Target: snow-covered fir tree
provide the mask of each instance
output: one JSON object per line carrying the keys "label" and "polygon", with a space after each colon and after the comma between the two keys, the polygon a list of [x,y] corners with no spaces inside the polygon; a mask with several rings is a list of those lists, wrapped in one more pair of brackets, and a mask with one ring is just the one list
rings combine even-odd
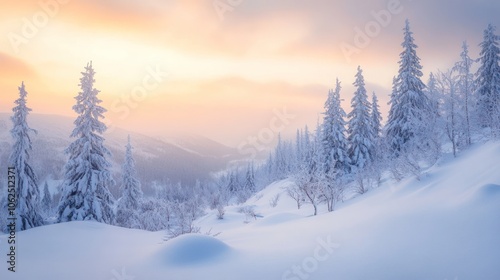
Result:
{"label": "snow-covered fir tree", "polygon": [[[281,144],[283,152],[285,153],[285,161],[290,161],[286,164],[287,170],[287,174],[295,173],[304,168],[308,161],[309,153],[310,145],[311,147],[310,133],[307,125],[302,129],[298,129],[296,135],[295,143],[287,141],[283,141],[280,139],[283,143]],[[276,150],[274,154],[277,154]]]}
{"label": "snow-covered fir tree", "polygon": [[373,146],[374,144],[373,153],[372,163],[370,175],[376,178],[378,184],[380,184],[381,176],[382,169],[384,164],[385,148],[384,143],[382,137],[382,118],[379,105],[377,96],[375,92],[372,92],[372,105],[371,115],[370,115],[373,133],[374,139]]}
{"label": "snow-covered fir tree", "polygon": [[256,191],[255,178],[254,166],[253,162],[249,164],[248,164],[246,172],[245,179],[244,189],[248,191],[250,194],[255,192]]}
{"label": "snow-covered fir tree", "polygon": [[115,217],[112,207],[114,199],[108,189],[114,182],[109,169],[111,165],[106,157],[111,156],[110,152],[104,145],[104,139],[102,135],[106,131],[106,126],[101,120],[106,109],[99,105],[101,101],[97,96],[99,92],[94,86],[94,78],[95,72],[90,62],[82,73],[79,85],[81,89],[76,98],[76,104],[72,109],[78,114],[71,137],[75,139],[65,151],[70,156],[65,168],[62,196],[58,208],[58,222],[63,222],[79,220],[93,220],[110,224],[114,223]]}
{"label": "snow-covered fir tree", "polygon": [[436,79],[431,71],[427,86],[423,93],[427,96],[429,104],[426,121],[426,125],[420,130],[423,132],[422,136],[426,141],[423,147],[427,146],[427,158],[431,162],[438,159],[441,153],[441,143],[442,139],[444,122],[441,113],[442,101],[442,97],[441,93],[437,89]]}
{"label": "snow-covered fir tree", "polygon": [[458,72],[459,82],[459,88],[460,94],[463,100],[463,106],[464,110],[465,122],[466,145],[468,146],[472,144],[471,135],[472,134],[471,129],[471,112],[473,108],[472,96],[474,80],[474,76],[472,72],[472,66],[475,61],[469,55],[468,47],[467,42],[464,41],[462,47],[462,51],[460,55],[461,59],[460,61],[456,63],[453,69]]}
{"label": "snow-covered fir tree", "polygon": [[[236,197],[238,203],[243,203],[246,201],[254,194],[256,190],[255,177],[255,173],[253,163],[254,162],[247,164],[246,171],[242,171],[241,175],[244,177],[244,182],[241,184],[239,186],[235,193],[234,193]],[[238,171],[237,171],[235,176],[239,176]]]}
{"label": "snow-covered fir tree", "polygon": [[491,128],[495,132],[500,129],[500,49],[498,43],[499,36],[495,35],[495,27],[490,23],[484,33],[484,37],[483,41],[480,45],[481,48],[479,61],[480,65],[477,74],[476,85],[477,83],[477,89],[476,93],[478,100],[478,106],[477,111],[479,114],[479,121],[482,126]]}
{"label": "snow-covered fir tree", "polygon": [[16,190],[17,204],[16,209],[17,221],[16,226],[17,230],[25,230],[43,225],[43,219],[41,215],[40,198],[40,193],[37,182],[37,178],[32,168],[29,163],[30,153],[32,150],[32,145],[30,133],[36,133],[36,131],[30,128],[27,122],[27,118],[31,109],[27,107],[26,102],[27,93],[23,82],[19,88],[19,97],[15,102],[16,106],[13,109],[13,115],[11,119],[13,123],[13,127],[10,131],[14,142],[12,147],[12,151],[9,158],[10,165],[15,168],[16,176]]}
{"label": "snow-covered fir tree", "polygon": [[395,119],[396,109],[399,108],[399,105],[397,105],[398,100],[397,95],[397,78],[394,76],[392,80],[392,88],[389,102],[386,104],[390,106],[388,114],[388,121],[387,124],[386,122],[385,131],[388,127],[389,120]]}
{"label": "snow-covered fir tree", "polygon": [[295,156],[296,154],[295,160],[295,164],[294,169],[296,170],[300,169],[302,163],[303,155],[302,133],[302,131],[298,129],[296,131],[295,150]]}
{"label": "snow-covered fir tree", "polygon": [[330,90],[324,107],[325,109],[322,127],[322,134],[316,137],[322,137],[322,148],[319,152],[324,154],[317,160],[323,160],[322,173],[318,179],[320,193],[322,201],[326,203],[328,211],[333,211],[335,204],[339,199],[344,187],[343,176],[349,172],[350,166],[350,159],[347,152],[348,146],[346,135],[346,124],[345,119],[346,115],[341,105],[340,93],[341,87],[339,80],[337,78],[335,90]]}
{"label": "snow-covered fir tree", "polygon": [[351,165],[356,168],[362,169],[373,161],[374,138],[373,125],[370,115],[371,111],[371,105],[368,99],[367,93],[361,67],[358,66],[355,82],[352,84],[357,88],[351,101],[351,106],[352,110],[348,115],[348,136],[349,148],[348,153],[351,160]]}
{"label": "snow-covered fir tree", "polygon": [[132,154],[132,147],[130,139],[129,135],[125,153],[125,161],[122,167],[122,195],[117,204],[116,222],[119,226],[131,228],[140,228],[140,224],[138,212],[140,208],[143,194],[140,182],[137,177],[135,165],[135,161]]}
{"label": "snow-covered fir tree", "polygon": [[336,87],[334,91],[332,90],[329,91],[328,98],[324,105],[325,110],[322,128],[323,130],[322,137],[323,150],[325,154],[324,170],[326,174],[329,174],[331,170],[342,173],[342,174],[348,172],[350,161],[347,153],[348,145],[346,137],[345,119],[346,114],[341,106],[341,101],[340,96],[341,86],[338,78],[336,81]]}
{"label": "snow-covered fir tree", "polygon": [[52,214],[52,210],[53,206],[52,207],[53,202],[52,197],[49,190],[47,181],[44,184],[43,193],[41,201],[41,206],[44,213],[47,218]]}
{"label": "snow-covered fir tree", "polygon": [[287,160],[290,155],[287,150],[287,142],[283,141],[280,133],[278,133],[278,141],[274,154],[274,162],[275,172],[276,178],[280,179],[284,179],[289,173],[289,168],[290,162]]}
{"label": "snow-covered fir tree", "polygon": [[309,128],[306,124],[303,131],[301,134],[301,138],[300,142],[302,155],[301,156],[301,160],[299,164],[301,168],[306,164],[309,160],[310,153],[309,152],[311,148],[311,137],[310,133]]}
{"label": "snow-covered fir tree", "polygon": [[238,176],[238,171],[236,170],[232,170],[228,176],[227,190],[228,190],[232,193],[234,193],[240,190],[240,184]]}
{"label": "snow-covered fir tree", "polygon": [[373,92],[372,95],[372,102],[371,106],[372,106],[371,116],[373,131],[375,138],[377,138],[381,136],[382,127],[381,123],[382,121],[382,117],[380,112],[380,108],[378,104],[378,100],[377,96],[375,92]]}
{"label": "snow-covered fir tree", "polygon": [[275,177],[274,170],[274,159],[272,153],[269,153],[268,157],[265,164],[266,174],[268,181],[270,182],[274,181]]}
{"label": "snow-covered fir tree", "polygon": [[428,98],[424,92],[425,85],[421,80],[422,74],[421,70],[420,59],[416,52],[417,46],[414,42],[413,34],[410,30],[410,25],[407,19],[404,31],[404,40],[402,44],[403,51],[400,55],[399,68],[399,72],[393,83],[393,90],[390,103],[391,107],[387,124],[386,134],[389,147],[392,153],[395,157],[414,148],[423,150],[426,145],[425,137],[427,136],[428,122],[431,117],[429,102]]}
{"label": "snow-covered fir tree", "polygon": [[441,103],[442,96],[440,92],[437,87],[438,85],[436,77],[433,72],[431,72],[427,83],[426,91],[425,91],[429,99],[430,107],[431,112],[436,115],[439,116],[440,107]]}

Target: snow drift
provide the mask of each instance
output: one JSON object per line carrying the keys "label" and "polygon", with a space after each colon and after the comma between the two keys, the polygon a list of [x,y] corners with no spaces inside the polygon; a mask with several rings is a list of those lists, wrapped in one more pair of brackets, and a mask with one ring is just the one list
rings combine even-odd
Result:
{"label": "snow drift", "polygon": [[[0,279],[101,279],[105,280],[138,279],[340,279],[437,279],[500,279],[500,238],[500,142],[490,142],[472,147],[455,159],[445,157],[435,166],[423,174],[420,181],[410,177],[398,183],[386,177],[381,187],[338,205],[334,212],[328,213],[323,205],[318,216],[311,216],[312,208],[306,204],[299,210],[293,200],[286,195],[285,187],[294,183],[289,180],[275,182],[252,198],[244,205],[228,207],[223,220],[216,219],[216,211],[210,211],[196,222],[203,232],[221,233],[215,237],[200,235],[188,235],[164,242],[165,232],[150,232],[126,229],[90,222],[74,222],[41,227],[17,233],[18,265],[16,274],[7,271],[5,262],[1,265]],[[241,210],[243,206],[252,207],[259,216],[249,219]],[[0,237],[0,248],[3,255],[6,249],[6,234]],[[279,194],[280,198],[276,207],[270,205],[269,200]]]}
{"label": "snow drift", "polygon": [[221,241],[213,237],[197,234],[185,234],[167,242],[165,247],[160,250],[161,251],[154,256],[163,263],[171,265],[183,265],[181,266],[193,265],[208,262],[215,261],[225,255],[229,254],[231,250],[230,247]]}

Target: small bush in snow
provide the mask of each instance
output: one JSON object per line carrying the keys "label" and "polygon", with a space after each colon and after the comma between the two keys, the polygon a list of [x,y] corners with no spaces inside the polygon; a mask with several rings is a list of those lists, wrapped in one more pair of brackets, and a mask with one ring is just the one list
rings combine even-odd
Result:
{"label": "small bush in snow", "polygon": [[273,197],[270,199],[269,203],[271,207],[275,208],[278,204],[280,198],[280,194],[279,193],[277,194]]}
{"label": "small bush in snow", "polygon": [[217,208],[217,218],[221,220],[223,219],[225,214],[225,210],[224,206],[220,205],[218,205]]}
{"label": "small bush in snow", "polygon": [[259,193],[261,194],[256,195],[254,200],[257,201],[261,199],[264,195],[265,194]]}
{"label": "small bush in snow", "polygon": [[295,200],[297,205],[297,209],[300,209],[302,205],[303,197],[301,190],[295,184],[292,186],[290,186],[286,188],[286,193],[287,191],[288,196]]}
{"label": "small bush in snow", "polygon": [[254,218],[256,221],[257,216],[258,216],[255,212],[255,207],[253,206],[244,206],[240,208],[239,208],[238,212],[241,213],[245,214],[247,220],[249,218]]}

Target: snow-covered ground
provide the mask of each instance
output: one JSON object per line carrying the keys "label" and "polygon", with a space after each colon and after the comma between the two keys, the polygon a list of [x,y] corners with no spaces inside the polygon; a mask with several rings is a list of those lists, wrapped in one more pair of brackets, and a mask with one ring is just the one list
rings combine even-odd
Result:
{"label": "snow-covered ground", "polygon": [[[250,199],[245,205],[254,209],[256,218],[241,213],[242,206],[227,207],[223,221],[218,219],[215,210],[196,221],[203,233],[210,231],[215,237],[202,234],[183,236],[164,242],[164,232],[148,232],[121,228],[93,222],[74,222],[41,227],[18,233],[16,237],[17,251],[16,273],[9,272],[5,260],[0,264],[0,279],[39,279],[56,280],[79,279],[91,280],[218,279],[375,279],[462,280],[469,279],[494,280],[500,278],[500,143],[489,142],[472,148],[455,159],[446,158],[425,173],[419,181],[411,177],[398,183],[386,178],[381,187],[338,205],[334,212],[327,213],[324,204],[318,216],[311,216],[312,208],[305,204],[299,211],[294,201],[286,195],[284,188],[293,182],[286,180],[274,183]],[[0,253],[6,258],[7,236],[0,237]],[[269,201],[279,193],[280,198],[276,207],[271,206]]]}

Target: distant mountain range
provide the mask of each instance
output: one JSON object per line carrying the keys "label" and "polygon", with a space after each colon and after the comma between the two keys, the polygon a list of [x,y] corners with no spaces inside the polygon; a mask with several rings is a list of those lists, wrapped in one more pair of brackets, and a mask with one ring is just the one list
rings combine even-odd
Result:
{"label": "distant mountain range", "polygon": [[[237,150],[201,136],[193,135],[185,135],[160,138],[155,138],[117,128],[105,135],[105,146],[114,154],[110,160],[113,165],[113,172],[117,185],[111,191],[117,195],[121,168],[124,158],[124,151],[127,137],[130,133],[138,175],[146,192],[151,191],[151,184],[155,181],[163,182],[168,180],[172,182],[181,182],[185,184],[192,184],[198,179],[207,179],[211,173],[224,169],[233,161],[241,160],[242,156]],[[44,180],[58,181],[62,179],[64,165],[68,157],[64,151],[71,141],[70,135],[74,127],[72,118],[54,115],[31,114],[28,120],[30,127],[38,131],[38,134],[32,136],[33,148],[31,159],[32,164],[42,184]],[[11,123],[9,114],[0,112],[0,159],[1,163],[0,178],[1,182],[5,182],[5,177],[8,157],[10,153],[12,139],[10,135]]]}

